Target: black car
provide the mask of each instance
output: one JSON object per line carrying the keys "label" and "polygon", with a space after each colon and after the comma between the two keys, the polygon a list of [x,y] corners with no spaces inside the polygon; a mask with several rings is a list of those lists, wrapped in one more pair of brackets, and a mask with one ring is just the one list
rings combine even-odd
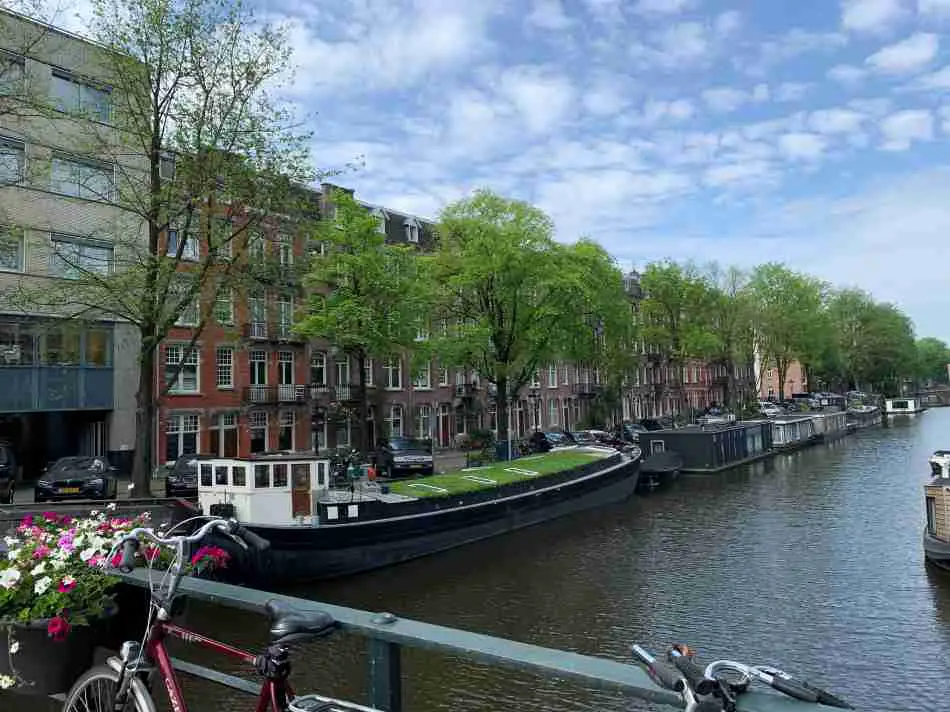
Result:
{"label": "black car", "polygon": [[620,438],[632,443],[638,444],[640,434],[649,432],[647,428],[640,424],[636,423],[632,423],[624,422],[620,428],[618,434]]}
{"label": "black car", "polygon": [[16,485],[17,465],[16,458],[11,444],[6,441],[0,440],[0,503],[8,504],[12,504]]}
{"label": "black car", "polygon": [[34,488],[34,497],[36,502],[41,502],[68,499],[115,499],[117,495],[117,484],[116,471],[104,456],[72,456],[61,458],[56,461],[42,473]]}
{"label": "black car", "polygon": [[187,454],[179,457],[167,470],[165,478],[165,497],[198,498],[198,463],[204,456],[192,454]]}
{"label": "black car", "polygon": [[434,471],[434,464],[431,440],[402,437],[391,437],[381,441],[375,454],[375,463],[382,477],[390,478],[412,474],[431,475]]}

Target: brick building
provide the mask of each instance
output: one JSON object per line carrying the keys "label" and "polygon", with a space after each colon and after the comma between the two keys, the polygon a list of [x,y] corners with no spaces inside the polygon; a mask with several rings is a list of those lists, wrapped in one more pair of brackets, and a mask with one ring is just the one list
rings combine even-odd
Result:
{"label": "brick building", "polygon": [[763,399],[779,399],[781,393],[785,399],[790,399],[793,394],[809,392],[809,386],[806,370],[800,362],[792,361],[789,365],[784,384],[779,384],[779,373],[774,364],[766,364],[764,368],[759,391],[759,396]]}

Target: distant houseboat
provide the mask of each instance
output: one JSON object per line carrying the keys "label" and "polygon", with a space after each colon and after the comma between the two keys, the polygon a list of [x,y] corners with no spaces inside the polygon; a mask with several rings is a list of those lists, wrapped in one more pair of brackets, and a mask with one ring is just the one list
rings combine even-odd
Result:
{"label": "distant houseboat", "polygon": [[794,450],[817,442],[818,438],[814,417],[810,415],[788,415],[786,416],[779,416],[771,420],[772,440],[773,447],[778,450]]}
{"label": "distant houseboat", "polygon": [[769,421],[722,423],[702,425],[692,425],[680,428],[657,430],[640,434],[640,444],[646,458],[661,452],[672,451],[678,453],[682,460],[681,473],[714,473],[769,456],[772,452],[772,431]]}
{"label": "distant houseboat", "polygon": [[199,477],[199,504],[205,513],[236,517],[251,530],[272,543],[265,559],[239,550],[227,540],[220,542],[235,558],[234,572],[246,583],[262,579],[266,585],[323,579],[378,568],[490,537],[589,508],[623,500],[635,491],[639,477],[640,453],[626,454],[604,447],[576,447],[453,473],[383,484],[365,477],[340,490],[331,487],[330,464],[326,457],[304,454],[261,456],[246,459],[218,458],[201,461]]}
{"label": "distant houseboat", "polygon": [[871,405],[853,405],[848,408],[846,412],[847,416],[847,422],[849,431],[864,428],[881,423],[881,417],[879,407]]}
{"label": "distant houseboat", "polygon": [[923,534],[923,546],[926,559],[941,568],[950,570],[950,451],[938,451],[929,459],[934,477],[925,487],[926,524]]}
{"label": "distant houseboat", "polygon": [[825,442],[829,442],[837,439],[845,435],[849,432],[848,425],[848,415],[844,410],[838,411],[825,411],[812,414],[816,432],[818,439]]}
{"label": "distant houseboat", "polygon": [[888,416],[898,416],[913,415],[925,411],[919,400],[913,397],[903,398],[885,399],[885,411]]}

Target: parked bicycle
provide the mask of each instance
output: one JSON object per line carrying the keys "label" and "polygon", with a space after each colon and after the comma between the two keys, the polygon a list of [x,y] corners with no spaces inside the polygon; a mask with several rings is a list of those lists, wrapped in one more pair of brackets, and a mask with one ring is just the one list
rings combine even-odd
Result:
{"label": "parked bicycle", "polygon": [[208,519],[193,535],[161,536],[150,528],[136,528],[120,543],[121,561],[118,568],[124,572],[132,570],[141,538],[174,551],[173,563],[154,584],[151,577],[158,574],[150,568],[150,603],[147,624],[142,641],[125,641],[118,656],[109,658],[106,664],[94,667],[80,677],[66,696],[63,712],[155,712],[156,708],[151,692],[155,676],[163,683],[171,709],[177,712],[187,712],[178,678],[165,644],[167,637],[175,638],[244,662],[263,679],[255,710],[263,712],[379,712],[371,708],[319,695],[296,696],[289,680],[291,669],[289,645],[328,635],[338,626],[330,615],[295,610],[275,600],[267,603],[266,611],[270,619],[270,643],[262,653],[244,651],[176,624],[174,620],[181,607],[176,605],[176,593],[183,574],[189,547],[200,542],[213,532],[228,536],[244,547],[263,551],[270,547],[268,542],[240,526],[235,520],[207,517],[195,517],[177,525],[181,527]]}

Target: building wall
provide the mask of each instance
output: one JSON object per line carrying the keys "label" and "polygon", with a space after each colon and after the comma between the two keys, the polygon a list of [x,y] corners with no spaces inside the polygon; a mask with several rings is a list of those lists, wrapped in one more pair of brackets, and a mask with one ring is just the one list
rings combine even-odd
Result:
{"label": "building wall", "polygon": [[807,375],[803,366],[797,361],[793,361],[789,366],[784,383],[780,389],[778,370],[773,363],[766,365],[759,394],[762,399],[779,397],[781,391],[785,399],[791,398],[793,394],[807,392],[809,391]]}

